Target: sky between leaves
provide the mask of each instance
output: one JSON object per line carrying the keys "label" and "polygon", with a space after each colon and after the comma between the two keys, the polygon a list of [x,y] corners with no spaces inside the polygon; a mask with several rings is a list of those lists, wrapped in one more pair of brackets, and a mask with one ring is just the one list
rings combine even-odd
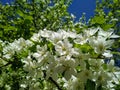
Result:
{"label": "sky between leaves", "polygon": [[[73,0],[72,3],[68,9],[68,12],[74,14],[76,17],[75,21],[76,20],[77,22],[82,15],[82,13],[85,13],[86,19],[87,22],[89,18],[94,15],[94,11],[95,7],[96,3],[95,5],[96,1],[97,0]],[[0,0],[3,4],[12,2],[13,1],[15,0]]]}

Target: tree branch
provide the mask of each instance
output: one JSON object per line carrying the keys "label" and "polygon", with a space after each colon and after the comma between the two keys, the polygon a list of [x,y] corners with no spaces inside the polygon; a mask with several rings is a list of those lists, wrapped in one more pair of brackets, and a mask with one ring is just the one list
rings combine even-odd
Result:
{"label": "tree branch", "polygon": [[62,89],[58,84],[58,83],[53,80],[52,77],[49,77],[50,81],[53,82],[58,89],[58,90],[62,90]]}
{"label": "tree branch", "polygon": [[36,20],[36,16],[35,18],[36,13],[35,6],[35,2],[36,1],[32,0],[32,5],[34,13],[32,16],[33,16],[33,23],[35,28],[38,29],[37,27]]}
{"label": "tree branch", "polygon": [[2,68],[11,64],[12,64],[12,62],[8,62],[7,64],[0,66],[0,68]]}
{"label": "tree branch", "polygon": [[[58,84],[57,82],[52,79],[52,77],[49,77],[49,80],[59,89],[57,90],[62,90],[62,89]],[[46,76],[46,72],[47,71],[43,70],[44,75],[44,79]]]}

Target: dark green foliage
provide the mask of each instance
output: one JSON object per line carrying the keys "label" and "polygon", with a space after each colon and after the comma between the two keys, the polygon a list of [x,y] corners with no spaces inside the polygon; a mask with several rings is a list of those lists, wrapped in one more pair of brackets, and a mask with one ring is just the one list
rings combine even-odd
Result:
{"label": "dark green foliage", "polygon": [[55,31],[61,28],[61,29],[66,28],[72,28],[72,19],[68,12],[67,13],[67,9],[70,3],[70,0],[58,0],[60,1],[52,0],[33,0],[29,1],[25,0],[15,0],[15,2],[13,4],[9,5],[8,4],[4,5],[0,4],[0,37],[3,41],[7,40],[8,41],[12,41],[21,37],[26,38],[24,39],[29,39],[34,32],[38,32],[38,30],[46,28],[50,30],[54,30]]}
{"label": "dark green foliage", "polygon": [[97,90],[104,90],[100,84],[97,88]]}
{"label": "dark green foliage", "polygon": [[116,85],[115,90],[120,90],[120,85]]}
{"label": "dark green foliage", "polygon": [[85,90],[95,90],[95,82],[92,81],[88,79],[86,85],[85,86]]}

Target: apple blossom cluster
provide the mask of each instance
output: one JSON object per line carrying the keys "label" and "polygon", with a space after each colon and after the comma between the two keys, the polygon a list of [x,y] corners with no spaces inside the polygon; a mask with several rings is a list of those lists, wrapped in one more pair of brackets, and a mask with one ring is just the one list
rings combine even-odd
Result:
{"label": "apple blossom cluster", "polygon": [[[85,90],[85,87],[88,81],[89,80],[95,83],[95,88],[97,89],[100,85],[106,90],[114,90],[114,86],[120,83],[119,81],[120,75],[119,70],[118,68],[114,66],[114,62],[113,57],[111,50],[111,47],[114,42],[114,38],[118,38],[120,37],[114,34],[114,30],[111,29],[107,31],[102,30],[99,26],[98,28],[90,28],[86,30],[85,31],[84,29],[82,33],[76,33],[75,31],[71,31],[59,30],[57,32],[51,31],[45,29],[43,30],[38,31],[40,32],[34,34],[30,39],[31,40],[26,40],[22,38],[16,40],[12,43],[10,43],[6,45],[2,45],[3,47],[2,53],[1,55],[1,59],[4,58],[9,60],[14,57],[13,56],[14,54],[21,55],[21,60],[23,64],[24,62],[23,70],[27,72],[27,74],[25,74],[25,79],[20,82],[21,83],[20,85],[21,89],[19,90],[24,90],[29,87],[29,90],[81,90]],[[105,63],[104,59],[109,59],[110,61],[106,63]],[[23,55],[21,54],[27,51],[27,55]],[[38,80],[42,80],[43,86],[41,86],[41,82]]]}

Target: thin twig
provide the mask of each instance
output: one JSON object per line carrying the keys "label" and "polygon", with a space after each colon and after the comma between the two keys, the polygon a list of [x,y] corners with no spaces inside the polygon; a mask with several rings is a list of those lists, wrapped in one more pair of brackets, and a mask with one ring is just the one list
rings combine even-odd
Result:
{"label": "thin twig", "polygon": [[0,67],[1,68],[5,67],[11,64],[12,64],[12,62],[8,62],[8,63]]}
{"label": "thin twig", "polygon": [[[49,80],[59,89],[57,90],[62,90],[62,89],[58,84],[56,81],[54,81],[52,77],[49,77]],[[44,75],[44,79],[46,77],[46,73],[44,69],[43,71]]]}
{"label": "thin twig", "polygon": [[49,77],[50,81],[52,81],[58,89],[58,90],[62,90],[62,89],[58,84],[58,83],[53,80],[51,76],[50,79]]}

